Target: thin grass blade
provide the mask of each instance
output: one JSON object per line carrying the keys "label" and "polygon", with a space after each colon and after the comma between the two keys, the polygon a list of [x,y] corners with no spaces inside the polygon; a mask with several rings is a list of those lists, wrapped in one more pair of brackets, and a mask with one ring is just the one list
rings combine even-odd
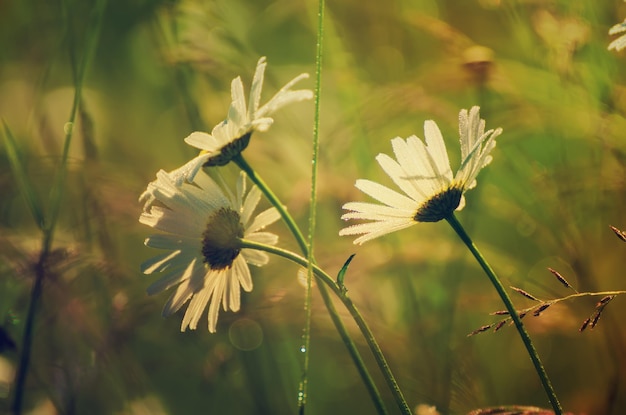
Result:
{"label": "thin grass blade", "polygon": [[44,214],[42,204],[27,175],[25,167],[17,147],[16,141],[10,129],[3,119],[5,145],[11,168],[20,190],[24,198],[36,224],[40,229],[44,229]]}

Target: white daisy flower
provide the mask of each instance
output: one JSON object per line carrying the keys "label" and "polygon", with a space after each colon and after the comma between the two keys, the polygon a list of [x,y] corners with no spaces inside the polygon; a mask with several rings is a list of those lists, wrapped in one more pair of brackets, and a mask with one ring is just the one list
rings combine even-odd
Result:
{"label": "white daisy flower", "polygon": [[192,183],[177,185],[169,174],[161,170],[157,175],[157,180],[149,185],[153,187],[151,193],[155,200],[148,211],[141,214],[139,221],[165,233],[151,235],[145,241],[145,245],[167,251],[141,264],[142,273],[149,274],[163,271],[163,276],[146,290],[151,295],[173,288],[173,293],[163,309],[163,315],[168,316],[179,310],[185,303],[189,302],[181,326],[181,331],[195,328],[208,303],[208,330],[215,333],[220,304],[224,310],[238,311],[240,307],[240,288],[247,292],[252,290],[253,284],[248,264],[262,266],[269,261],[268,255],[264,252],[240,248],[241,238],[271,245],[277,242],[278,236],[261,230],[278,219],[279,215],[275,208],[268,209],[253,218],[253,213],[261,197],[261,191],[254,185],[246,195],[246,175],[242,172],[238,182],[235,196],[226,189],[226,194],[205,172],[199,172]]}
{"label": "white daisy flower", "polygon": [[360,244],[375,238],[413,225],[418,222],[435,222],[446,218],[455,210],[461,210],[464,206],[464,192],[476,186],[476,177],[482,168],[491,162],[492,158],[489,154],[496,144],[495,138],[501,134],[501,128],[485,131],[485,121],[479,117],[479,107],[475,106],[470,111],[462,110],[459,115],[459,129],[462,161],[458,171],[453,176],[442,134],[434,121],[429,120],[424,123],[425,143],[414,135],[404,139],[397,137],[391,140],[396,160],[385,154],[379,154],[376,159],[384,171],[405,194],[404,195],[370,180],[357,180],[356,187],[383,204],[356,202],[344,204],[343,209],[350,211],[342,216],[343,220],[355,219],[371,221],[354,225],[341,229],[339,235],[361,235],[353,243]]}
{"label": "white daisy flower", "polygon": [[[236,78],[231,82],[231,90],[232,102],[226,119],[214,127],[211,134],[203,132],[194,132],[185,138],[185,142],[201,150],[200,154],[181,167],[168,173],[178,187],[184,182],[193,182],[196,175],[204,166],[224,166],[235,156],[241,153],[247,146],[254,131],[266,132],[273,123],[273,118],[269,117],[273,112],[290,103],[311,99],[313,95],[312,90],[290,90],[300,80],[310,77],[307,73],[302,73],[290,81],[273,96],[266,104],[259,108],[260,98],[266,64],[266,57],[261,57],[258,62],[252,84],[249,100],[247,108],[241,76]],[[144,202],[144,211],[148,211],[155,199],[152,191],[160,185],[158,179],[148,185],[147,189],[140,197],[140,201]]]}
{"label": "white daisy flower", "polygon": [[201,150],[202,154],[194,160],[189,172],[185,177],[188,181],[192,181],[200,166],[221,166],[227,164],[235,156],[241,153],[248,145],[251,135],[255,131],[268,131],[274,120],[269,115],[286,105],[295,102],[311,99],[313,95],[312,90],[290,90],[300,80],[308,78],[309,74],[303,73],[294,78],[283,87],[264,105],[259,108],[266,64],[266,57],[261,57],[258,62],[252,83],[249,100],[247,107],[242,80],[239,76],[231,82],[231,90],[232,102],[226,119],[212,129],[211,134],[203,132],[194,132],[184,139],[186,143]]}
{"label": "white daisy flower", "polygon": [[[145,191],[140,195],[139,200],[140,202],[144,203],[143,212],[148,212],[153,204],[157,199],[155,192],[162,188],[167,183],[173,182],[178,188],[189,178],[195,178],[198,172],[201,168],[204,162],[209,159],[209,154],[203,153],[188,162],[182,166],[170,172],[166,172],[162,170],[157,173],[157,179],[149,183]],[[164,179],[166,175],[168,179]]]}
{"label": "white daisy flower", "polygon": [[[611,42],[608,47],[608,51],[613,49],[619,52],[626,47],[626,35],[622,35],[616,39]],[[614,35],[620,33],[626,32],[626,20],[623,22],[617,24],[610,28],[609,35]]]}

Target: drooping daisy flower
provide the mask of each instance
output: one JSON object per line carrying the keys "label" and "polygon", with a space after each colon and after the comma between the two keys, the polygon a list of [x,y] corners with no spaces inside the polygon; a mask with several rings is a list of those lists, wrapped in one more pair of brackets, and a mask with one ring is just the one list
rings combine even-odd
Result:
{"label": "drooping daisy flower", "polygon": [[251,135],[255,131],[263,132],[268,130],[273,122],[271,114],[286,105],[295,102],[311,99],[313,95],[312,90],[290,90],[300,80],[308,78],[309,74],[303,73],[294,78],[283,87],[264,105],[259,107],[266,63],[266,57],[261,57],[258,62],[253,79],[247,107],[242,80],[239,76],[231,82],[231,93],[232,101],[226,119],[212,129],[211,134],[203,132],[194,132],[185,139],[185,143],[202,150],[202,154],[192,161],[188,170],[183,177],[190,182],[201,166],[221,166],[230,162],[233,157],[241,153],[248,145]]}
{"label": "drooping daisy flower", "polygon": [[[179,187],[186,182],[188,177],[192,181],[200,170],[202,166],[202,159],[208,159],[208,154],[201,154],[201,155],[191,160],[182,166],[172,171],[168,172],[161,170],[157,173],[157,179],[149,183],[145,191],[140,195],[139,200],[140,202],[144,203],[143,212],[148,212],[153,204],[157,201],[156,192],[163,187],[165,182],[169,183],[171,182],[175,184],[175,186]],[[166,182],[164,176],[167,176],[168,180]],[[220,174],[216,172],[215,174]]]}
{"label": "drooping daisy flower", "polygon": [[[626,47],[626,34],[625,34],[612,41],[608,46],[608,50],[614,49],[619,52]],[[609,35],[614,35],[620,33],[626,32],[626,20],[623,22],[617,24],[610,28]]]}
{"label": "drooping daisy flower", "polygon": [[249,265],[261,266],[270,260],[265,252],[241,248],[239,242],[241,238],[272,245],[277,242],[278,236],[261,230],[278,219],[279,215],[275,208],[268,209],[253,218],[253,213],[260,199],[261,191],[254,185],[246,195],[246,177],[243,172],[238,180],[236,194],[225,192],[204,172],[197,173],[193,183],[184,183],[178,187],[168,172],[159,171],[151,193],[155,199],[148,211],[141,214],[139,221],[165,233],[152,235],[145,240],[145,245],[167,251],[141,264],[141,268],[145,275],[163,271],[163,276],[146,290],[151,295],[173,288],[174,292],[164,306],[163,315],[168,316],[179,310],[185,303],[189,302],[180,330],[195,329],[208,303],[208,330],[215,333],[220,304],[224,310],[238,311],[240,307],[240,289],[249,292],[253,286]]}
{"label": "drooping daisy flower", "polygon": [[462,110],[459,115],[459,127],[462,162],[454,177],[453,176],[442,134],[434,121],[429,120],[424,123],[425,143],[414,135],[404,139],[397,137],[391,140],[396,160],[385,154],[379,154],[376,159],[384,171],[405,194],[399,193],[385,186],[369,180],[357,180],[356,187],[383,204],[352,202],[343,205],[344,209],[350,211],[342,216],[343,220],[354,219],[366,220],[370,222],[353,225],[340,230],[340,235],[361,235],[353,243],[360,244],[375,238],[413,225],[418,222],[435,222],[446,218],[455,210],[461,210],[464,206],[464,192],[476,186],[476,177],[482,168],[491,162],[492,158],[489,154],[496,144],[495,138],[501,134],[501,128],[485,131],[485,121],[479,118],[479,107],[474,106],[470,111]]}
{"label": "drooping daisy flower", "polygon": [[[273,96],[266,104],[259,108],[260,97],[264,78],[264,72],[267,64],[265,57],[261,57],[258,62],[252,84],[249,100],[247,107],[241,77],[236,77],[231,84],[231,90],[232,102],[226,119],[214,127],[211,134],[203,132],[194,132],[185,139],[187,143],[201,150],[200,154],[179,168],[167,173],[178,187],[184,182],[191,183],[203,166],[220,166],[225,165],[246,148],[254,131],[266,132],[273,123],[273,118],[269,117],[273,112],[290,103],[311,99],[314,94],[309,90],[290,90],[300,80],[308,78],[308,73],[302,73],[290,81]],[[158,185],[158,179],[149,184],[146,190],[140,197],[140,201],[144,202],[144,211],[148,211],[155,199],[153,192]]]}

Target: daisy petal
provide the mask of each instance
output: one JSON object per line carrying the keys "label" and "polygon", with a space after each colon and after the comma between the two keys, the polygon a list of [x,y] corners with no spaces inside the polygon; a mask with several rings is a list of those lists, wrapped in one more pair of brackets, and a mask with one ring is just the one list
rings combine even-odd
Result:
{"label": "daisy petal", "polygon": [[252,83],[248,107],[248,119],[252,120],[256,117],[256,113],[258,109],[261,96],[261,92],[263,84],[264,76],[264,72],[267,64],[265,57],[262,57],[258,60],[256,69]]}
{"label": "daisy petal", "polygon": [[357,235],[362,234],[364,235],[354,240],[354,244],[360,244],[386,234],[394,232],[414,225],[417,222],[402,220],[395,220],[397,221],[372,222],[354,225],[348,227],[341,230],[340,229],[339,236],[350,235]]}
{"label": "daisy petal", "polygon": [[255,131],[267,131],[273,123],[272,113],[288,104],[313,98],[312,90],[291,90],[292,86],[299,81],[308,77],[308,74],[301,74],[289,82],[274,95],[266,104],[259,108],[267,62],[265,57],[261,57],[258,61],[253,78],[248,101],[246,102],[244,87],[241,77],[237,77],[231,81],[231,101],[226,118],[215,126],[209,134],[201,132],[195,132],[186,138],[185,142],[210,154],[209,159],[212,165],[225,165],[246,148],[251,135]]}
{"label": "daisy petal", "polygon": [[254,242],[261,243],[267,245],[275,245],[278,241],[278,236],[272,233],[266,232],[255,232],[244,236],[249,240]]}
{"label": "daisy petal", "polygon": [[[353,218],[357,218],[362,214],[376,215],[382,217],[392,218],[395,217],[399,218],[414,217],[416,209],[403,209],[381,205],[371,203],[359,202],[350,202],[343,205],[343,209],[352,211],[354,212],[347,213],[342,216],[342,219]],[[346,215],[350,215],[350,217],[346,217]]]}
{"label": "daisy petal", "polygon": [[[246,264],[246,261],[239,259],[234,262],[234,266],[235,274],[237,278],[239,283],[244,291],[249,292],[253,289],[253,284],[251,274],[249,269]],[[264,252],[260,252],[261,254],[265,254]]]}
{"label": "daisy petal", "polygon": [[152,284],[146,289],[147,295],[153,295],[166,290],[182,282],[187,280],[196,273],[203,273],[203,264],[198,264],[195,258],[184,268],[179,268],[168,273]]}
{"label": "daisy petal", "polygon": [[196,329],[198,321],[200,319],[212,293],[213,287],[209,284],[203,288],[192,297],[185,313],[181,325],[181,331],[184,331],[187,327],[192,330]]}
{"label": "daisy petal", "polygon": [[246,261],[248,263],[255,266],[261,266],[266,265],[269,261],[269,256],[265,252],[249,249],[245,249],[240,252]]}
{"label": "daisy petal", "polygon": [[185,143],[199,149],[204,150],[211,152],[217,151],[219,148],[216,147],[216,140],[213,135],[203,132],[196,131],[192,133],[184,139]]}
{"label": "daisy petal", "polygon": [[433,161],[434,165],[435,174],[440,177],[445,178],[445,183],[449,184],[452,179],[452,173],[448,156],[443,137],[436,123],[431,120],[425,121],[424,128],[425,139],[428,149],[428,153]]}
{"label": "daisy petal", "polygon": [[214,333],[216,330],[217,322],[221,301],[223,297],[225,289],[225,280],[223,273],[220,277],[215,279],[215,288],[213,292],[212,300],[209,304],[208,317],[208,328],[209,332]]}
{"label": "daisy petal", "polygon": [[280,219],[280,214],[276,209],[272,207],[262,212],[255,217],[252,223],[249,224],[247,228],[249,232],[255,232],[264,228]]}
{"label": "daisy petal", "polygon": [[171,267],[174,260],[176,258],[181,254],[181,250],[176,250],[155,257],[142,263],[140,267],[142,273],[147,274],[151,274],[155,272],[162,272],[166,270]]}
{"label": "daisy petal", "polygon": [[356,182],[355,187],[377,200],[387,205],[388,206],[407,210],[416,208],[416,201],[409,198],[384,186],[372,181],[361,179]]}
{"label": "daisy petal", "polygon": [[453,175],[443,137],[436,123],[429,120],[424,123],[424,142],[414,135],[405,140],[399,137],[392,139],[391,143],[395,159],[385,154],[380,154],[375,158],[385,172],[404,194],[398,192],[373,181],[361,179],[356,181],[356,188],[383,204],[356,202],[350,202],[343,205],[343,209],[347,211],[340,217],[344,220],[361,220],[369,222],[348,226],[340,231],[339,235],[360,235],[353,243],[360,244],[386,234],[409,227],[417,222],[434,222],[448,218],[454,211],[463,209],[465,202],[464,193],[475,186],[478,173],[492,161],[491,152],[496,144],[495,140],[502,132],[501,128],[485,131],[485,121],[479,116],[479,107],[474,106],[469,110],[461,110],[459,114],[459,131],[462,162],[455,175]]}
{"label": "daisy petal", "polygon": [[[262,266],[270,259],[265,252],[243,249],[233,246],[233,241],[239,241],[242,234],[251,240],[269,245],[277,244],[278,237],[274,234],[260,230],[278,219],[279,215],[275,208],[271,208],[255,216],[254,211],[262,193],[254,185],[248,190],[245,173],[241,173],[234,193],[224,188],[225,184],[218,175],[217,182],[200,170],[192,182],[176,186],[175,180],[170,173],[160,171],[157,175],[157,180],[149,185],[150,195],[153,199],[149,211],[140,214],[140,222],[163,232],[146,238],[145,244],[150,247],[161,249],[164,253],[144,262],[140,268],[147,274],[162,272],[161,278],[151,284],[146,291],[151,295],[173,288],[173,292],[164,307],[163,316],[169,316],[188,304],[181,325],[181,331],[196,328],[204,310],[208,308],[208,331],[215,332],[220,309],[238,311],[241,306],[240,290],[250,291],[253,285],[249,265]],[[232,252],[224,252],[225,246],[232,247]]]}

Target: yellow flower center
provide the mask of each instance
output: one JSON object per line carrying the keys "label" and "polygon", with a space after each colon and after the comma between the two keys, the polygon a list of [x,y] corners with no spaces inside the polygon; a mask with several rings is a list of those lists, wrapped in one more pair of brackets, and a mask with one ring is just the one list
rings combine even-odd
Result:
{"label": "yellow flower center", "polygon": [[463,192],[463,188],[453,186],[433,196],[421,205],[418,209],[413,219],[418,222],[436,222],[446,218],[448,216],[459,206]]}
{"label": "yellow flower center", "polygon": [[204,261],[211,269],[220,270],[228,268],[232,266],[234,260],[239,254],[241,250],[239,243],[239,239],[244,237],[244,228],[240,221],[240,214],[229,208],[221,208],[210,216],[205,229],[202,235],[202,253],[204,257]]}

